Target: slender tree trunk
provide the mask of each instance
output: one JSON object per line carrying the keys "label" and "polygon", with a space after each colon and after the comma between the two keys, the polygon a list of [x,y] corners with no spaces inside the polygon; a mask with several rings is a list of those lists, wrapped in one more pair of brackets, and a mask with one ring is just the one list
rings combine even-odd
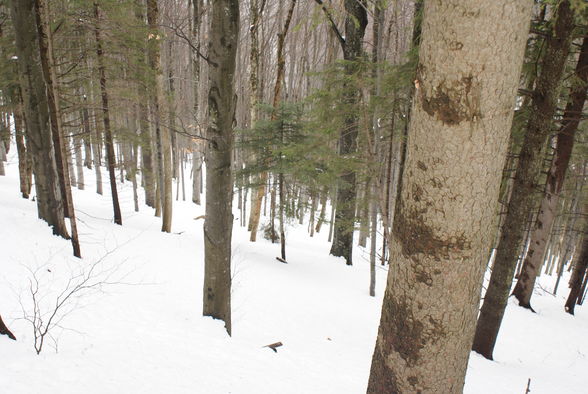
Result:
{"label": "slender tree trunk", "polygon": [[106,71],[103,59],[104,55],[102,39],[102,30],[101,13],[98,2],[94,2],[94,15],[96,19],[95,33],[96,43],[96,48],[101,96],[102,110],[104,129],[104,137],[106,148],[106,155],[110,184],[114,216],[114,222],[119,225],[122,225],[122,217],[118,197],[115,169],[116,165],[115,160],[114,144],[110,125],[109,100],[107,89]]}
{"label": "slender tree trunk", "polygon": [[541,73],[538,78],[536,91],[533,96],[530,113],[522,149],[520,153],[511,196],[491,276],[479,317],[473,346],[473,350],[489,359],[493,359],[493,351],[506,306],[511,287],[526,219],[533,208],[533,196],[543,164],[547,142],[557,104],[560,84],[569,50],[574,27],[572,10],[568,0],[563,0],[558,6],[552,35],[548,36],[542,63]]}
{"label": "slender tree trunk", "polygon": [[14,115],[15,138],[17,149],[19,170],[20,190],[22,197],[28,199],[31,191],[32,183],[32,161],[30,156],[30,152],[27,151],[24,134],[25,134],[24,127],[24,123],[22,103],[22,99],[20,93],[17,93],[17,106]]}
{"label": "slender tree trunk", "polygon": [[103,193],[102,177],[101,168],[101,156],[100,141],[102,137],[101,129],[102,128],[97,111],[94,111],[95,123],[95,131],[92,138],[93,142],[93,149],[92,147],[94,167],[96,180],[96,190],[97,194],[102,195]]}
{"label": "slender tree trunk", "polygon": [[548,173],[545,191],[536,223],[531,236],[530,245],[519,279],[513,291],[513,295],[518,299],[519,305],[531,309],[530,301],[536,279],[542,265],[548,238],[556,216],[559,198],[563,185],[571,156],[574,143],[574,137],[579,124],[587,93],[586,85],[588,81],[588,37],[584,37],[579,58],[576,68],[576,75],[582,82],[573,85],[569,100],[565,110],[561,127],[557,137],[554,157]]}
{"label": "slender tree trunk", "polygon": [[462,393],[479,302],[485,264],[493,233],[489,225],[493,220],[508,143],[511,122],[532,6],[532,1],[512,1],[459,0],[450,2],[425,2],[424,18],[415,96],[413,102],[405,176],[390,243],[390,266],[367,393]]}
{"label": "slender tree trunk", "polygon": [[168,129],[161,126],[161,118],[163,98],[163,76],[161,68],[160,51],[160,34],[158,28],[158,19],[159,13],[157,0],[147,0],[147,18],[150,31],[148,45],[148,53],[149,65],[155,77],[155,83],[154,90],[151,94],[151,106],[154,119],[155,133],[156,153],[158,165],[158,174],[160,198],[162,210],[162,232],[171,232],[172,212],[172,206],[173,202],[172,193],[172,172],[170,132]]}
{"label": "slender tree trunk", "polygon": [[[192,78],[192,87],[194,99],[193,106],[193,118],[196,125],[196,134],[201,137],[202,131],[200,111],[200,89],[201,71],[200,56],[193,50],[191,54]],[[200,199],[202,179],[202,161],[201,146],[197,143],[193,143],[192,160],[192,200],[195,204],[200,205]],[[195,42],[200,42],[201,20],[201,15],[203,11],[203,4],[202,0],[189,0],[192,5],[192,40]]]}
{"label": "slender tree trunk", "polygon": [[[370,276],[369,295],[373,297],[375,296],[376,276],[376,267],[377,237],[378,215],[378,206],[375,201],[372,201],[370,205],[370,220],[371,224],[370,233]],[[376,195],[376,191],[374,190],[371,194]],[[375,186],[371,186],[374,188],[375,190]]]}
{"label": "slender tree trunk", "polygon": [[327,202],[328,196],[328,188],[324,187],[323,191],[321,194],[320,202],[321,206],[321,210],[317,222],[315,229],[316,232],[319,233],[323,223],[324,223],[326,215]]}
{"label": "slender tree trunk", "polygon": [[192,165],[193,181],[192,183],[193,187],[192,200],[195,204],[200,205],[201,201],[200,200],[201,189],[200,187],[201,183],[202,171],[202,162],[201,155],[199,149],[200,149],[197,145],[192,153]]}
{"label": "slender tree trunk", "polygon": [[210,120],[207,135],[209,142],[207,149],[206,204],[206,215],[204,226],[205,265],[203,307],[203,314],[224,321],[227,332],[231,335],[231,239],[233,219],[232,210],[232,155],[234,139],[233,124],[236,105],[234,83],[236,55],[239,31],[239,0],[213,0],[211,4],[211,27],[209,35],[209,79],[208,108]]}
{"label": "slender tree trunk", "polygon": [[[258,117],[258,99],[259,93],[258,89],[259,79],[259,35],[260,19],[262,15],[266,0],[261,0],[261,5],[259,5],[259,0],[250,0],[250,33],[249,35],[251,40],[249,57],[250,61],[250,76],[249,80],[250,86],[250,127],[254,127]],[[255,242],[259,225],[261,210],[261,206],[265,192],[265,185],[267,182],[267,172],[264,171],[259,177],[258,182],[259,186],[255,187],[255,192],[252,192],[252,201],[248,227],[250,233],[250,241]]]}

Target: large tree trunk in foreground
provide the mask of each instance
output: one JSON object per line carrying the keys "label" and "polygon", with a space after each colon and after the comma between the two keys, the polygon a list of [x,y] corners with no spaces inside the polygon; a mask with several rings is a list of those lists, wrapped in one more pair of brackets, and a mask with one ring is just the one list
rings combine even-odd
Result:
{"label": "large tree trunk in foreground", "polygon": [[208,97],[209,123],[207,134],[209,141],[206,154],[207,175],[206,180],[206,215],[204,226],[205,264],[203,314],[224,321],[227,332],[231,335],[231,308],[230,303],[231,281],[231,240],[233,219],[232,210],[232,159],[234,139],[233,130],[233,122],[235,109],[234,76],[239,27],[239,0],[212,0],[211,25],[209,47],[209,90]]}
{"label": "large tree trunk in foreground", "polygon": [[493,351],[506,307],[519,254],[519,248],[523,240],[525,224],[534,207],[534,195],[543,165],[548,139],[559,96],[559,88],[570,46],[573,27],[573,13],[567,0],[566,0],[561,2],[558,8],[554,28],[549,30],[553,35],[546,37],[546,47],[541,63],[541,73],[537,79],[536,90],[533,95],[527,128],[517,167],[510,199],[499,242],[489,284],[484,299],[477,325],[473,349],[488,359],[493,359]]}
{"label": "large tree trunk in foreground", "polygon": [[573,85],[568,103],[565,110],[561,127],[557,137],[555,153],[547,178],[546,186],[539,213],[531,237],[529,248],[517,283],[512,294],[517,298],[521,306],[532,309],[530,303],[536,278],[542,266],[549,236],[556,216],[559,199],[574,145],[574,138],[581,118],[582,112],[587,95],[588,69],[588,37],[584,37],[579,58],[576,68],[576,75],[582,82]]}
{"label": "large tree trunk in foreground", "polygon": [[12,1],[12,18],[15,29],[20,81],[26,125],[27,146],[33,159],[33,170],[37,204],[39,218],[45,220],[52,228],[54,234],[68,238],[64,217],[64,202],[61,194],[52,139],[47,94],[47,86],[44,79],[41,66],[39,40],[36,29],[35,9],[34,0]]}
{"label": "large tree trunk in foreground", "polygon": [[493,234],[489,223],[493,223],[504,162],[506,155],[518,81],[531,13],[532,1],[455,0],[448,2],[426,2],[425,7],[420,54],[401,197],[397,209],[390,246],[390,265],[379,330],[369,380],[368,393],[462,393],[479,303],[482,279]]}

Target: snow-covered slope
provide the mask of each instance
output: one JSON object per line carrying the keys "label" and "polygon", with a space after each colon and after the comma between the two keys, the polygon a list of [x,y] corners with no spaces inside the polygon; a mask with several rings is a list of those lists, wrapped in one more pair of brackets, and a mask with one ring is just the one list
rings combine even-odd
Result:
{"label": "snow-covered slope", "polygon": [[[153,210],[142,205],[139,213],[133,211],[131,183],[119,184],[124,226],[113,225],[108,183],[104,185],[105,196],[95,194],[93,172],[86,169],[86,191],[74,191],[83,260],[72,257],[69,242],[51,235],[50,229],[37,218],[35,202],[22,199],[18,192],[18,170],[13,148],[6,167],[8,176],[0,178],[0,251],[3,263],[0,272],[0,313],[19,341],[0,336],[0,394],[56,393],[365,393],[387,271],[377,267],[377,297],[368,297],[369,269],[367,253],[356,247],[355,266],[347,267],[341,260],[328,256],[327,229],[309,239],[305,226],[290,225],[287,236],[289,265],[275,261],[279,247],[263,240],[251,244],[235,213],[232,292],[233,338],[226,335],[222,323],[201,316],[203,272],[202,220],[195,220],[204,210],[187,200],[174,202],[173,234],[160,233],[160,219],[153,216]],[[530,377],[532,393],[583,393],[588,369],[588,311],[580,307],[575,318],[563,313],[564,284],[561,295],[537,294],[534,298],[537,315],[509,305],[493,363],[472,353],[465,391],[469,393],[523,393]],[[87,276],[90,287],[74,294],[59,311],[58,325],[50,330],[40,356],[35,353],[32,324],[22,317],[34,311],[30,288],[38,281],[37,299],[46,322],[60,294]],[[283,343],[276,353],[264,346],[279,341]],[[551,290],[550,278],[541,277],[541,283]]]}

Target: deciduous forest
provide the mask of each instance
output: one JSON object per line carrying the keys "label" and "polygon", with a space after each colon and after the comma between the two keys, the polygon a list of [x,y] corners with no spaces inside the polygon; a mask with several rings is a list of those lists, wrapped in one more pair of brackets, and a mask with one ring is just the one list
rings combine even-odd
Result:
{"label": "deciduous forest", "polygon": [[577,0],[0,0],[0,354],[0,393],[586,393],[588,316],[582,307],[588,291],[588,130],[585,107],[588,90],[588,2]]}

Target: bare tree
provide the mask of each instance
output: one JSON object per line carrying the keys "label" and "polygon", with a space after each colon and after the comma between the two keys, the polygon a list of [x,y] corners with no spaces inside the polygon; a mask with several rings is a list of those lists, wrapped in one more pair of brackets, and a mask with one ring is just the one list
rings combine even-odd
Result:
{"label": "bare tree", "polygon": [[239,0],[213,0],[212,5],[208,55],[209,67],[209,87],[208,98],[209,126],[207,131],[208,145],[206,153],[206,215],[204,225],[205,266],[203,306],[203,314],[224,321],[227,332],[231,335],[231,244],[233,219],[232,210],[233,183],[232,170],[232,160],[234,140],[233,125],[236,101],[234,87],[235,65],[239,31]]}

